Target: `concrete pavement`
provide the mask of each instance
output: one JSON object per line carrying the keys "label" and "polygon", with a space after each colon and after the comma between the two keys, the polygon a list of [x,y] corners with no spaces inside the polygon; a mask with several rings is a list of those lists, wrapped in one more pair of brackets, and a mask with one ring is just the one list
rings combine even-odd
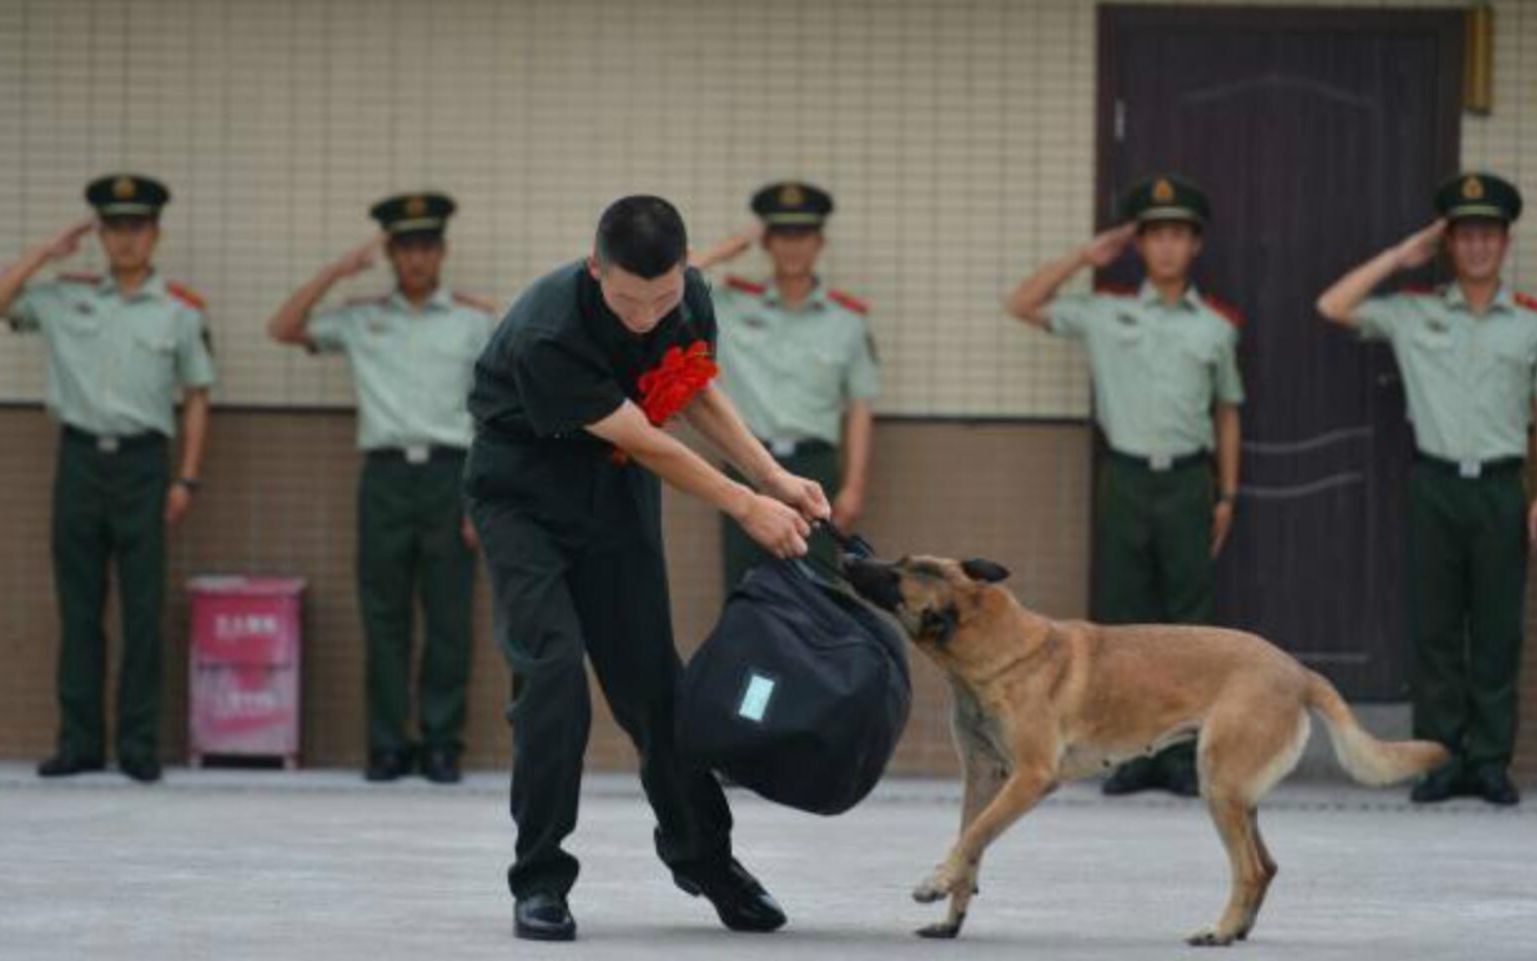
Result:
{"label": "concrete pavement", "polygon": [[[1227,862],[1201,804],[1157,795],[1105,801],[1091,784],[1067,787],[1014,828],[987,856],[968,928],[957,943],[924,942],[909,933],[943,910],[912,903],[907,891],[944,852],[958,819],[958,788],[950,783],[893,780],[851,814],[831,820],[802,815],[733,791],[738,853],[784,903],[792,923],[774,936],[732,935],[719,927],[707,905],[675,890],[651,852],[651,819],[632,776],[591,777],[573,849],[585,867],[572,901],[582,933],[575,946],[514,942],[503,875],[512,842],[501,775],[479,773],[457,788],[434,788],[419,780],[371,787],[351,771],[171,771],[164,784],[143,788],[109,772],[56,783],[38,781],[28,766],[0,764],[0,959],[26,959],[457,959],[924,958],[1157,959],[1199,954],[1180,938],[1216,917],[1226,895]],[[1405,803],[1405,792],[1304,784],[1280,788],[1262,810],[1261,825],[1282,869],[1251,941],[1227,950],[1234,959],[1537,959],[1537,804],[1502,812],[1470,800],[1420,810]]]}

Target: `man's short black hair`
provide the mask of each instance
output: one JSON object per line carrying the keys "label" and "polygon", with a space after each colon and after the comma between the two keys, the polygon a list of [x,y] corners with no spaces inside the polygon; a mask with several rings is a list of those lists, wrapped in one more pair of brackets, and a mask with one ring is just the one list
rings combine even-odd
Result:
{"label": "man's short black hair", "polygon": [[600,219],[595,240],[595,250],[600,266],[615,266],[648,280],[661,276],[686,260],[688,243],[685,224],[678,210],[664,198],[646,195],[631,195],[616,201],[605,210]]}

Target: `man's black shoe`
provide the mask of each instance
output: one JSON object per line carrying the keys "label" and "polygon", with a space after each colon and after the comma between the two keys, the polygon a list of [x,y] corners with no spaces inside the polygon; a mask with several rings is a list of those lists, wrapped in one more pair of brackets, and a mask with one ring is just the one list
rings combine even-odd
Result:
{"label": "man's black shoe", "polygon": [[160,780],[162,773],[162,767],[159,761],[153,758],[120,758],[119,767],[122,773],[133,780],[142,783],[152,783]]}
{"label": "man's black shoe", "polygon": [[395,750],[373,752],[368,766],[365,772],[365,779],[371,782],[385,782],[397,780],[410,772],[411,766],[408,752]]}
{"label": "man's black shoe", "polygon": [[573,941],[576,935],[576,924],[564,898],[553,894],[535,893],[525,898],[517,899],[515,906],[515,936],[521,939],[544,941]]}
{"label": "man's black shoe", "polygon": [[776,901],[751,874],[733,858],[727,865],[694,870],[674,870],[674,880],[678,887],[692,896],[705,896],[714,906],[721,921],[729,930],[749,932],[766,932],[775,930],[786,923],[787,917]]}
{"label": "man's black shoe", "polygon": [[1176,795],[1184,797],[1197,797],[1199,793],[1199,780],[1195,759],[1191,754],[1182,754],[1166,759],[1162,773],[1162,784],[1167,790]]}
{"label": "man's black shoe", "polygon": [[1151,789],[1160,786],[1152,758],[1138,757],[1126,762],[1116,769],[1102,785],[1102,794],[1109,796],[1120,796]]}
{"label": "man's black shoe", "polygon": [[1441,802],[1463,793],[1461,770],[1460,764],[1454,761],[1443,765],[1425,775],[1411,790],[1410,801],[1420,804]]}
{"label": "man's black shoe", "polygon": [[455,753],[441,749],[429,749],[424,753],[421,766],[421,772],[426,779],[436,784],[449,784],[458,783],[461,779],[461,773]]}
{"label": "man's black shoe", "polygon": [[38,777],[53,778],[71,776],[83,773],[102,771],[105,763],[99,758],[81,758],[67,752],[61,752],[43,761],[38,766],[37,771]]}
{"label": "man's black shoe", "polygon": [[1518,804],[1520,800],[1519,792],[1510,780],[1506,771],[1502,768],[1492,766],[1479,769],[1469,779],[1469,794],[1481,797],[1488,803],[1500,806],[1512,806]]}

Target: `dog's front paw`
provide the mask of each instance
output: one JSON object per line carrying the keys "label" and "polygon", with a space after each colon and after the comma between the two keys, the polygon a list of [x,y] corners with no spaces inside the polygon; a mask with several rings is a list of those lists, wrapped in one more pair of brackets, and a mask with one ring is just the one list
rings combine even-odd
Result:
{"label": "dog's front paw", "polygon": [[1225,934],[1214,928],[1203,928],[1189,935],[1186,939],[1187,945],[1204,947],[1211,946],[1230,946],[1234,939],[1234,934]]}
{"label": "dog's front paw", "polygon": [[955,877],[943,867],[937,869],[919,884],[912,893],[914,900],[920,903],[931,903],[942,899],[947,896],[955,885],[956,881]]}
{"label": "dog's front paw", "polygon": [[916,930],[915,934],[921,938],[930,939],[953,939],[957,937],[961,929],[961,923],[957,921],[946,921],[934,923]]}

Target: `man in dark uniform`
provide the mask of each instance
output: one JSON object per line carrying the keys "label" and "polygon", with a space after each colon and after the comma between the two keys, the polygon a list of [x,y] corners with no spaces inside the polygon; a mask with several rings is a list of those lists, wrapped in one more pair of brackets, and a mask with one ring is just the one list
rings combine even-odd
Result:
{"label": "man in dark uniform", "polygon": [[[1213,615],[1213,562],[1229,531],[1238,490],[1240,410],[1244,395],[1236,360],[1239,320],[1233,310],[1196,290],[1189,277],[1211,209],[1203,191],[1178,176],[1163,173],[1134,185],[1122,202],[1127,224],[1105,231],[1081,249],[1038,270],[1015,290],[1007,306],[1020,319],[1084,342],[1093,375],[1096,417],[1110,449],[1099,474],[1094,527],[1094,617],[1104,623],[1210,623]],[[1193,742],[1184,742],[1122,765],[1103,785],[1108,795],[1161,787],[1191,797],[1199,791]],[[1134,241],[1147,277],[1138,289],[1057,296],[1057,289],[1084,266],[1105,267]]]}
{"label": "man in dark uniform", "polygon": [[[686,230],[676,208],[658,197],[635,196],[616,201],[601,217],[592,256],[537,279],[512,306],[478,363],[469,402],[476,432],[466,470],[466,493],[492,581],[497,639],[513,670],[511,811],[518,830],[515,862],[508,871],[518,937],[569,941],[576,928],[565,899],[578,874],[578,862],[560,846],[574,827],[591,710],[583,658],[589,657],[615,717],[640,750],[642,784],[657,818],[656,849],[681,889],[710,898],[725,926],[737,930],[773,930],[786,920],[775,901],[731,855],[730,811],[711,772],[684,764],[673,747],[674,697],[681,664],[673,645],[663,551],[658,478],[729,513],[760,544],[778,556],[804,555],[811,519],[827,517],[831,510],[819,485],[784,471],[743,425],[730,402],[713,383],[716,324],[706,284],[686,263]],[[660,428],[679,413],[763,492],[731,480]]]}
{"label": "man in dark uniform", "polygon": [[[1508,776],[1516,736],[1517,694],[1528,552],[1537,535],[1537,506],[1527,506],[1521,475],[1532,443],[1533,401],[1537,391],[1537,300],[1512,290],[1500,275],[1509,243],[1509,225],[1520,215],[1522,199],[1515,185],[1490,173],[1468,173],[1448,180],[1434,196],[1439,219],[1349,272],[1318,299],[1322,316],[1391,345],[1403,379],[1417,452],[1409,480],[1408,623],[1415,655],[1413,690],[1414,735],[1445,744],[1452,759],[1414,785],[1411,799],[1422,804],[1468,793],[1500,806],[1517,804],[1520,796]],[[1438,290],[1369,296],[1391,274],[1424,265],[1437,255],[1444,241],[1456,279]]]}

